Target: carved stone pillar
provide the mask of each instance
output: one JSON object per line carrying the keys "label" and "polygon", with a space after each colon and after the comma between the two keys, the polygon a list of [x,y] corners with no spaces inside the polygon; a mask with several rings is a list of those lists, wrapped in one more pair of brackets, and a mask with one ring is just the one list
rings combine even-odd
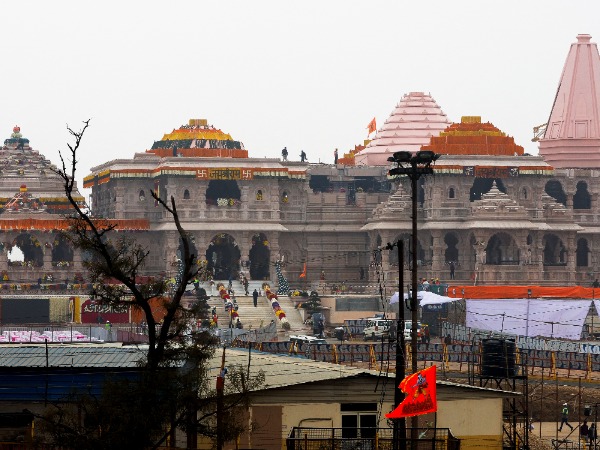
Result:
{"label": "carved stone pillar", "polygon": [[270,250],[269,280],[270,278],[278,288],[277,280],[277,276],[274,269],[274,263],[278,260],[280,256],[279,237],[279,232],[272,231],[269,236]]}
{"label": "carved stone pillar", "polygon": [[442,279],[450,278],[445,276],[446,269],[444,264],[445,262],[444,254],[445,252],[445,243],[443,242],[441,230],[435,230],[431,232],[432,234],[432,244],[430,247],[432,254],[432,274],[437,277],[444,278]]}
{"label": "carved stone pillar", "polygon": [[43,270],[47,272],[52,270],[52,248],[53,240],[51,240],[42,243],[43,247],[42,246],[43,252]]}
{"label": "carved stone pillar", "polygon": [[576,244],[574,235],[567,238],[567,245],[566,249],[567,257],[567,266],[568,278],[567,282],[574,282],[576,274],[575,275],[576,269]]}
{"label": "carved stone pillar", "polygon": [[73,265],[75,270],[79,271],[83,270],[82,257],[82,253],[81,249],[77,248],[75,248],[73,252]]}

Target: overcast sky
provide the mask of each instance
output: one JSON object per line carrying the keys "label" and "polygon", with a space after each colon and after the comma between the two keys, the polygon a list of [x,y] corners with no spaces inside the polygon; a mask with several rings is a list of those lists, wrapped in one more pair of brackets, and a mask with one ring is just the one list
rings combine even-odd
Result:
{"label": "overcast sky", "polygon": [[117,158],[128,158],[151,147],[154,141],[193,118],[203,118],[244,144],[251,157],[278,157],[284,145],[294,160],[304,148],[310,162],[332,162],[334,148],[346,152],[367,137],[366,126],[374,116],[380,127],[405,92],[429,91],[452,122],[464,115],[480,115],[510,135],[530,153],[537,153],[537,145],[531,142],[533,127],[547,121],[567,53],[577,34],[591,33],[593,42],[600,42],[600,1],[425,1],[329,0],[294,2],[282,0],[256,1],[46,1],[7,0],[0,3],[1,37],[0,138],[7,138],[17,123],[33,147],[58,164],[58,149],[64,149],[68,138],[66,124],[79,129],[82,120],[92,118],[80,158],[79,181],[96,165]]}

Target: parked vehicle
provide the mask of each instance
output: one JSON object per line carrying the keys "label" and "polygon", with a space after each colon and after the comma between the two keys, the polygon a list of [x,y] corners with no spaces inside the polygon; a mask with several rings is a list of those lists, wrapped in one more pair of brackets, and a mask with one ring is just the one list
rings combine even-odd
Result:
{"label": "parked vehicle", "polygon": [[299,335],[290,335],[290,341],[292,342],[296,342],[299,344],[305,344],[305,343],[310,345],[321,344],[327,344],[327,341],[325,339],[319,338],[315,336]]}
{"label": "parked vehicle", "polygon": [[[412,321],[408,320],[406,320],[404,324],[404,337],[405,341],[409,341],[409,343],[412,339],[411,335],[412,327]],[[417,322],[417,338],[420,339],[422,335],[422,326],[420,322]]]}
{"label": "parked vehicle", "polygon": [[390,333],[390,329],[394,321],[395,320],[376,318],[369,318],[363,332],[363,339],[366,341],[370,339],[375,341],[383,337],[388,338]]}

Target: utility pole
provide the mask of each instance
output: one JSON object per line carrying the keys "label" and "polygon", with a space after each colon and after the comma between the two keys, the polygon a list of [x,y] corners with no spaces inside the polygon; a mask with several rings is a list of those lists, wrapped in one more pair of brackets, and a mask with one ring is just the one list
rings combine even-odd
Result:
{"label": "utility pole", "polygon": [[[399,151],[394,153],[392,157],[388,158],[388,161],[395,163],[397,167],[389,170],[389,175],[404,175],[408,176],[411,182],[412,218],[412,234],[411,238],[412,264],[412,284],[410,298],[411,320],[412,324],[411,331],[411,345],[412,373],[418,372],[417,349],[418,305],[417,294],[418,285],[417,250],[418,246],[417,231],[417,218],[418,186],[417,182],[422,176],[434,173],[432,165],[440,156],[432,151],[422,150],[413,155],[410,151]],[[411,442],[417,438],[417,432],[418,420],[416,416],[411,421]]]}
{"label": "utility pole", "polygon": [[216,450],[223,450],[224,442],[224,432],[225,428],[224,419],[224,378],[226,373],[225,364],[225,354],[226,348],[224,345],[223,350],[222,359],[220,371],[217,377],[216,387],[217,401],[217,408],[216,415],[217,423]]}
{"label": "utility pole", "polygon": [[[403,269],[404,263],[404,245],[402,240],[399,240],[393,244],[387,243],[386,249],[391,250],[396,246],[398,257],[398,273],[399,277],[398,282],[398,301],[399,309],[396,321],[396,345],[395,349],[396,353],[395,360],[396,369],[395,378],[394,403],[396,408],[404,399],[404,395],[399,386],[406,375],[405,364],[406,359],[405,355],[404,324],[405,320],[404,313],[404,291],[403,293],[404,277]],[[407,450],[406,431],[406,418],[394,419],[393,438],[393,450]]]}

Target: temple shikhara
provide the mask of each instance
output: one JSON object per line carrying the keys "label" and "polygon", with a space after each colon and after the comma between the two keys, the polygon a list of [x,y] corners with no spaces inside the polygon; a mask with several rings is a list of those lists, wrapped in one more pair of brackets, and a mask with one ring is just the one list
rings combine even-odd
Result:
{"label": "temple shikhara", "polygon": [[[374,293],[375,269],[379,262],[388,280],[397,279],[398,261],[394,252],[372,253],[375,248],[398,239],[409,241],[411,230],[411,199],[408,179],[388,176],[393,152],[429,150],[442,155],[435,163],[433,176],[421,177],[418,188],[418,249],[419,277],[435,278],[459,284],[492,284],[589,285],[600,267],[596,249],[600,248],[598,168],[600,164],[600,56],[589,35],[579,35],[569,51],[557,93],[548,92],[549,119],[538,156],[528,155],[510,133],[495,126],[493,112],[464,111],[464,116],[449,120],[429,92],[405,93],[373,139],[344,154],[337,164],[313,164],[261,157],[246,149],[240,138],[203,119],[193,119],[167,133],[158,131],[146,150],[92,167],[83,187],[91,189],[90,206],[95,216],[118,223],[121,232],[135,233],[135,238],[150,249],[151,258],[145,270],[150,274],[172,274],[181,248],[173,220],[152,200],[151,191],[166,199],[174,196],[184,229],[191,234],[199,265],[207,265],[216,280],[236,279],[241,271],[253,282],[267,282],[276,287],[283,274],[291,286],[314,281],[321,287],[344,283],[359,292]],[[1,150],[0,215],[0,269],[6,282],[53,284],[46,280],[84,283],[81,256],[63,237],[69,205],[51,163],[30,147],[17,126]],[[15,247],[25,255],[21,262],[11,259]]]}

